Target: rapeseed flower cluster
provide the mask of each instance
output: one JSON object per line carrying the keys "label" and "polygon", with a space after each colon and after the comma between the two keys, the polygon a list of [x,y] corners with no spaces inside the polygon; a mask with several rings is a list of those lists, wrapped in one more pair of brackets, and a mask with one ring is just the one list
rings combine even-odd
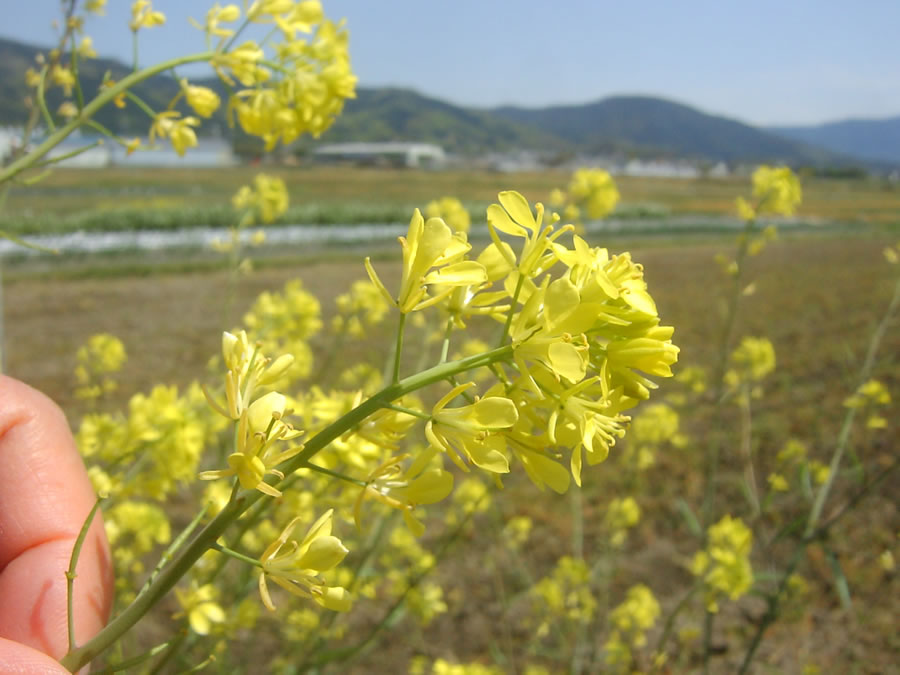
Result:
{"label": "rapeseed flower cluster", "polygon": [[707,549],[696,553],[691,564],[691,572],[704,581],[706,609],[710,612],[718,612],[718,599],[722,596],[727,596],[732,600],[736,600],[750,590],[754,580],[753,572],[749,558],[752,545],[752,531],[739,519],[726,515],[717,523],[709,527]]}
{"label": "rapeseed flower cluster", "polygon": [[891,396],[884,384],[877,380],[871,379],[859,386],[856,392],[843,402],[846,407],[859,409],[869,412],[865,426],[870,429],[885,429],[888,425],[888,419],[877,412],[878,408],[885,407],[891,403]]}
{"label": "rapeseed flower cluster", "polygon": [[286,212],[289,204],[289,197],[284,181],[279,177],[261,173],[254,176],[253,186],[242,186],[232,199],[232,203],[235,209],[249,212],[250,224],[260,222],[268,224],[274,221]]}
{"label": "rapeseed flower cluster", "polygon": [[604,525],[610,544],[613,548],[619,548],[624,544],[628,530],[634,528],[640,520],[641,510],[636,500],[632,496],[621,498],[616,498],[611,501],[604,514]]}
{"label": "rapeseed flower cluster", "polygon": [[641,583],[628,589],[625,600],[610,611],[609,620],[613,630],[604,646],[606,664],[615,672],[628,672],[627,667],[634,662],[633,651],[644,646],[647,642],[646,635],[656,622],[661,612],[660,605],[650,589]]}
{"label": "rapeseed flower cluster", "polygon": [[[242,8],[235,4],[216,5],[209,10],[203,23],[191,22],[205,34],[208,51],[197,55],[195,60],[205,60],[214,68],[228,93],[227,111],[229,124],[238,124],[245,133],[260,138],[268,151],[280,142],[289,144],[305,133],[317,136],[326,130],[341,111],[346,99],[354,97],[356,80],[350,65],[346,30],[342,22],[336,23],[325,17],[319,0],[285,0],[276,2],[255,2]],[[182,77],[179,92],[164,110],[153,110],[133,93],[129,95],[151,118],[149,133],[151,146],[156,139],[167,139],[180,156],[198,144],[197,132],[202,119],[211,117],[221,106],[221,97],[213,88],[195,85]],[[26,76],[28,86],[41,92],[52,85],[61,88],[65,97],[71,97],[78,84],[75,67],[61,62],[59,53],[55,51],[40,72],[30,68]],[[166,15],[155,9],[151,0],[134,0],[131,5],[130,29],[137,40],[138,34],[166,23]],[[262,42],[239,39],[242,32],[251,24],[269,24],[273,29]],[[97,54],[89,37],[83,37],[74,50],[78,59],[94,58]],[[79,114],[83,106],[79,99],[79,104],[66,100],[60,107],[59,116],[71,119]],[[84,17],[77,15],[71,17],[69,31],[81,34]],[[103,14],[104,2],[89,2],[85,8],[89,12]],[[176,107],[182,99],[193,114],[188,115]],[[115,97],[116,106],[123,107],[126,100],[124,93]],[[132,150],[132,143],[116,138],[123,145]],[[107,78],[103,85],[112,86],[113,82]]]}
{"label": "rapeseed flower cluster", "polygon": [[117,382],[110,376],[121,369],[127,357],[123,342],[111,334],[102,333],[91,336],[86,343],[80,347],[76,353],[77,366],[74,372],[77,385],[75,396],[82,399],[94,400],[117,389]]}
{"label": "rapeseed flower cluster", "polygon": [[[371,280],[387,302],[405,315],[437,306],[450,309],[453,329],[476,315],[491,317],[503,326],[503,344],[510,344],[513,358],[493,368],[494,384],[476,395],[472,381],[456,385],[428,411],[415,411],[425,418],[425,438],[465,472],[473,465],[499,481],[518,460],[536,485],[566,492],[571,476],[580,485],[583,459],[592,465],[604,460],[615,441],[623,436],[629,419],[622,412],[648,397],[655,385],[646,375],[669,377],[679,349],[671,343],[672,328],[659,326],[656,307],[643,280],[641,267],[627,253],[611,256],[605,249],[593,248],[576,235],[570,248],[562,243],[562,236],[572,232],[572,226],[555,227],[559,217],[554,214],[545,225],[543,205],[532,208],[518,192],[503,192],[487,212],[491,243],[474,259],[468,256],[472,246],[440,218],[425,219],[418,211],[413,215],[407,236],[401,239],[404,260],[398,293],[388,291],[368,259],[365,264]],[[563,450],[569,453],[569,471],[559,464]],[[469,399],[465,405],[453,405],[458,398]],[[510,242],[520,241],[518,254]]]}
{"label": "rapeseed flower cluster", "polygon": [[[221,10],[208,18],[204,28],[209,40],[219,35],[221,48],[212,59],[212,64],[223,81],[233,88],[236,80],[244,87],[232,95],[228,104],[230,119],[236,119],[244,132],[262,138],[268,151],[279,142],[289,144],[305,132],[317,136],[327,129],[342,109],[345,99],[354,97],[356,79],[350,68],[346,29],[324,17],[320,3],[315,0],[289,1],[255,2],[246,9],[246,19],[252,23],[272,25],[270,36],[279,35],[281,40],[268,45],[249,40],[229,49],[237,35],[224,34],[219,24],[239,19],[236,6],[230,4],[228,16]],[[267,55],[266,48],[271,48],[272,55]]]}
{"label": "rapeseed flower cluster", "polygon": [[606,170],[585,168],[576,170],[571,178],[566,191],[554,190],[550,200],[551,205],[562,210],[562,214],[565,219],[574,223],[580,231],[584,220],[595,220],[602,219],[614,210],[620,198],[620,194],[610,174]]}
{"label": "rapeseed flower cluster", "polygon": [[596,610],[597,602],[591,588],[591,572],[587,564],[582,560],[565,556],[558,560],[553,572],[536,583],[529,592],[536,601],[535,610],[541,622],[538,628],[538,636],[543,636],[547,634],[552,623],[560,620],[576,623],[589,624]]}
{"label": "rapeseed flower cluster", "polygon": [[308,341],[322,329],[321,307],[317,298],[305,289],[299,278],[286,283],[281,292],[262,292],[242,319],[250,335],[265,353],[279,353],[292,356],[290,364],[278,373],[278,377],[269,381],[272,387],[282,387],[287,383],[310,373],[313,361]]}
{"label": "rapeseed flower cluster", "polygon": [[763,165],[758,167],[752,175],[752,202],[740,196],[737,200],[737,212],[743,220],[751,221],[763,216],[772,215],[792,216],[802,199],[802,190],[798,177],[787,167],[772,167]]}
{"label": "rapeseed flower cluster", "polygon": [[346,333],[353,338],[363,338],[367,330],[381,323],[388,314],[389,306],[375,285],[362,280],[353,282],[348,292],[339,295],[336,299],[337,313],[333,319],[330,328],[336,334]]}
{"label": "rapeseed flower cluster", "polygon": [[812,484],[821,485],[827,481],[830,471],[828,465],[820,461],[808,458],[807,446],[797,439],[790,438],[777,454],[774,470],[768,475],[767,480],[770,490],[774,493],[788,492],[793,488],[799,488],[799,492],[810,492],[807,486]]}
{"label": "rapeseed flower cluster", "polygon": [[628,442],[620,460],[622,466],[642,471],[656,464],[656,454],[667,445],[677,448],[683,448],[687,443],[687,438],[679,431],[680,419],[678,412],[665,403],[656,403],[641,407],[639,415],[632,421],[628,434]]}
{"label": "rapeseed flower cluster", "polygon": [[743,338],[738,346],[734,349],[729,358],[729,368],[725,374],[725,384],[732,390],[745,389],[753,395],[758,395],[759,391],[755,386],[775,369],[776,361],[774,348],[770,340],[764,337],[759,338],[747,336]]}
{"label": "rapeseed flower cluster", "polygon": [[468,233],[471,226],[471,218],[468,211],[458,198],[446,196],[437,200],[433,200],[426,205],[424,212],[424,218],[441,218],[453,231],[458,232]]}

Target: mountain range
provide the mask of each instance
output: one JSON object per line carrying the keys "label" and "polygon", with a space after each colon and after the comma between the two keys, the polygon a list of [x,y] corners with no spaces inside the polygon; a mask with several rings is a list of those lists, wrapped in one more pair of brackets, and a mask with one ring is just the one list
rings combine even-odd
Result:
{"label": "mountain range", "polygon": [[[862,164],[877,169],[900,166],[900,117],[889,120],[855,120],[813,127],[758,128],[729,118],[707,114],[687,105],[648,96],[617,96],[585,104],[531,108],[508,106],[486,109],[459,106],[404,89],[359,87],[356,98],[346,102],[344,112],[318,142],[363,141],[413,141],[438,143],[451,153],[470,155],[526,149],[561,159],[578,154],[609,154],[631,157],[665,157],[729,163],[780,162],[794,165],[843,167]],[[42,48],[0,38],[0,125],[20,125],[27,119],[25,72]],[[95,120],[118,134],[145,134],[149,125],[146,115],[134,104],[121,109],[109,105],[98,113]],[[84,95],[89,98],[101,85],[105,73],[118,80],[132,70],[123,64],[109,59],[92,59],[79,64]],[[165,109],[180,87],[174,78],[164,75],[151,78],[134,89],[154,110]],[[236,143],[248,146],[247,138],[229,128],[223,106],[202,128],[205,133],[233,136]],[[48,93],[48,108],[53,112],[63,100],[58,88]],[[212,87],[225,96],[221,83],[215,78],[193,82]],[[316,141],[304,140],[298,148],[310,147]]]}

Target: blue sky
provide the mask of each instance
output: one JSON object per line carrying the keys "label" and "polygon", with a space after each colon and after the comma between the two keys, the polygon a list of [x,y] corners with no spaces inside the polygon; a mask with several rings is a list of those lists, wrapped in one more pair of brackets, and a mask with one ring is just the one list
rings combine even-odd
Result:
{"label": "blue sky", "polygon": [[[325,12],[333,18],[347,17],[354,70],[364,86],[401,85],[454,103],[483,107],[505,104],[532,106],[593,101],[616,93],[657,95],[754,124],[808,124],[852,117],[877,118],[900,115],[900,51],[897,40],[900,12],[899,0],[758,0],[754,2],[727,0],[645,0],[641,2],[594,0],[445,0],[324,0]],[[187,23],[189,15],[201,20],[211,3],[203,0],[154,0],[154,7],[168,14],[168,25],[146,32],[141,45],[142,61],[149,63],[203,48],[202,34]],[[59,0],[10,0],[0,30],[1,36],[48,45],[55,35],[50,25],[60,5]],[[130,60],[129,0],[110,0],[107,16],[90,20],[86,27],[101,55]]]}

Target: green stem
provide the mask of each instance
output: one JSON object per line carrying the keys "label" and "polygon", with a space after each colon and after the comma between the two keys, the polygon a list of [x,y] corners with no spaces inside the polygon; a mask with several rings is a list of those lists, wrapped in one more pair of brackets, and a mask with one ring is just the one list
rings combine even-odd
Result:
{"label": "green stem", "polygon": [[675,620],[680,613],[687,605],[690,600],[698,590],[702,587],[702,583],[695,583],[683,597],[679,601],[667,617],[664,626],[663,631],[656,645],[654,653],[658,654],[661,653],[669,638],[674,627]]}
{"label": "green stem", "polygon": [[233,558],[254,566],[261,567],[262,565],[260,561],[240,553],[217,543],[215,543],[210,547],[217,551]]}
{"label": "green stem", "polygon": [[[842,426],[840,430],[837,444],[830,463],[828,478],[817,493],[804,534],[808,535],[815,530],[828,496],[838,472],[842,458],[848,443],[857,408],[851,406],[846,412]],[[859,375],[859,386],[869,380],[875,357],[887,328],[900,302],[900,277],[895,285],[893,296],[886,312],[873,334]]]}
{"label": "green stem", "polygon": [[416,588],[439,564],[449,549],[459,538],[473,516],[474,510],[463,518],[456,529],[446,537],[439,548],[435,551],[431,565],[410,577],[407,587],[383,616],[381,620],[371,629],[361,641],[352,646],[325,654],[309,665],[318,666],[334,660],[345,662],[356,657],[368,647],[378,636],[383,629],[389,624],[396,614],[403,606],[409,593]]}
{"label": "green stem", "polygon": [[510,306],[510,310],[505,323],[503,331],[498,342],[498,346],[502,346],[505,342],[510,330],[512,321],[516,310],[516,306],[525,278],[524,276],[520,271]]}
{"label": "green stem", "polygon": [[357,479],[356,479],[318,465],[307,462],[300,468],[306,468],[319,473],[362,487],[367,487],[367,482]]}
{"label": "green stem", "polygon": [[384,407],[395,411],[422,419],[429,420],[433,417],[432,416],[422,411],[417,410],[394,404],[389,404]]}
{"label": "green stem", "polygon": [[[573,558],[580,561],[584,561],[584,530],[583,507],[583,495],[581,489],[571,489],[572,533],[572,550]],[[587,634],[587,624],[580,621],[575,629],[574,642],[569,672],[573,675],[580,675],[584,666],[584,651]]]}
{"label": "green stem", "polygon": [[104,498],[99,497],[86,518],[76,539],[70,559],[70,563],[69,568],[66,573],[67,587],[67,622],[68,644],[70,651],[76,646],[74,627],[74,609],[73,605],[74,589],[74,582],[77,576],[76,570],[82,547],[91,524]]}
{"label": "green stem", "polygon": [[72,70],[75,81],[74,87],[79,111],[83,110],[84,104],[84,99],[80,81],[79,70],[79,57],[74,32],[71,37],[71,56]]}
{"label": "green stem", "polygon": [[49,71],[49,67],[47,65],[42,69],[36,93],[37,102],[45,123],[48,127],[48,131],[52,132],[55,131],[55,124],[46,105],[45,95],[44,94],[46,77]]}
{"label": "green stem", "polygon": [[[796,568],[807,544],[826,535],[829,528],[851,509],[897,466],[897,461],[889,467],[877,478],[869,483],[853,497],[843,509],[822,525],[818,526],[825,503],[832,486],[849,439],[855,416],[856,408],[848,408],[839,435],[837,444],[830,464],[829,477],[817,493],[804,533],[783,576],[777,592],[769,601],[767,611],[761,619],[739,670],[740,675],[747,672],[765,632],[778,616],[780,598],[790,576]],[[881,321],[873,333],[859,376],[860,385],[868,380],[883,336],[900,302],[900,278],[897,279],[891,301]]]}
{"label": "green stem", "polygon": [[[74,671],[84,666],[116,641],[146,614],[190,569],[193,565],[241,515],[264,496],[258,490],[245,490],[226,505],[223,509],[158,575],[144,593],[89,641],[82,646],[70,651],[61,661],[62,665]],[[301,468],[316,454],[345,433],[355,427],[373,413],[405,395],[459,373],[488,365],[511,357],[512,347],[508,345],[481,354],[436,366],[388,386],[321,431],[307,442],[303,451],[284,464],[283,471],[289,478],[297,469]]]}
{"label": "green stem", "polygon": [[186,631],[182,630],[182,632],[172,641],[162,657],[147,674],[150,675],[155,675],[164,671],[164,670],[175,657],[181,649],[187,639],[188,635]]}
{"label": "green stem", "polygon": [[172,641],[158,645],[139,655],[111,665],[97,671],[92,671],[93,675],[105,675],[120,672],[134,667],[154,657],[169,648],[172,643]]}
{"label": "green stem", "polygon": [[442,344],[441,355],[439,363],[445,363],[448,357],[450,339],[453,327],[453,317],[448,317],[443,343]]}
{"label": "green stem", "polygon": [[151,119],[156,119],[156,112],[141,98],[132,92],[127,90],[124,94],[126,98],[134,103]]}
{"label": "green stem", "polygon": [[399,381],[399,375],[404,333],[406,314],[401,312],[398,324],[392,372],[392,377],[391,382],[396,385]]}
{"label": "green stem", "polygon": [[12,163],[0,171],[0,185],[33,166],[76,129],[81,126],[115,97],[151,77],[177,65],[206,61],[213,57],[215,52],[203,52],[197,54],[176,58],[131,74],[102,91],[82,109],[81,113],[47,137],[37,148]]}
{"label": "green stem", "polygon": [[90,144],[55,157],[40,161],[34,165],[34,168],[41,168],[58,163],[70,158],[75,157],[103,144],[102,138]]}

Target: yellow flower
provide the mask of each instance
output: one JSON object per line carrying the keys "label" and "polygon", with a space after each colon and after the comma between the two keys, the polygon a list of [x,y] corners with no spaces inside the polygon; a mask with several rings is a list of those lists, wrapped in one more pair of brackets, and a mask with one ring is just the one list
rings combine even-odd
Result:
{"label": "yellow flower", "polygon": [[506,443],[505,436],[499,431],[512,427],[518,419],[518,412],[513,401],[497,395],[480,399],[472,404],[456,408],[446,408],[448,404],[475,383],[467,383],[455,387],[434,406],[431,419],[426,423],[425,434],[430,443],[447,454],[462,469],[468,472],[468,467],[463,463],[462,458],[489,472],[501,474],[509,472],[509,462],[505,453]]}
{"label": "yellow flower", "polygon": [[141,138],[135,137],[125,143],[126,155],[129,155],[141,148]]}
{"label": "yellow flower", "polygon": [[217,54],[212,58],[211,63],[221,78],[229,85],[235,84],[228,75],[223,72],[222,68],[226,68],[245,86],[252,86],[263,83],[269,79],[269,73],[265,68],[260,68],[258,64],[265,56],[264,52],[255,41],[248,41],[224,54]]}
{"label": "yellow flower", "polygon": [[88,0],[85,5],[85,9],[89,12],[99,15],[104,15],[107,2],[107,0]]}
{"label": "yellow flower", "polygon": [[78,115],[78,110],[74,103],[70,101],[64,101],[58,109],[57,113],[62,117],[68,119],[72,119]]}
{"label": "yellow flower", "polygon": [[589,218],[596,219],[602,218],[613,211],[619,199],[619,192],[611,176],[607,171],[599,169],[578,169],[573,175],[568,188],[569,195],[576,206],[584,210]]}
{"label": "yellow flower", "polygon": [[175,589],[176,599],[183,610],[173,616],[177,618],[186,614],[192,630],[199,635],[208,635],[213,623],[224,623],[226,616],[225,612],[216,600],[218,591],[211,583],[200,587],[193,586],[189,591],[183,591],[180,587]]}
{"label": "yellow flower", "polygon": [[[487,214],[489,229],[492,239],[502,253],[506,251],[501,245],[497,231],[525,239],[517,264],[519,274],[526,278],[531,278],[542,271],[556,260],[555,255],[545,259],[545,254],[555,240],[564,233],[572,230],[572,226],[566,226],[555,231],[553,226],[558,220],[558,216],[554,215],[546,226],[542,225],[544,208],[540,202],[535,205],[536,217],[532,212],[527,200],[519,193],[514,191],[504,191],[497,196],[501,204],[493,204],[488,207]],[[508,261],[512,266],[516,266],[516,261],[514,257]]]}
{"label": "yellow flower", "polygon": [[789,485],[786,479],[783,475],[776,473],[770,473],[767,479],[771,489],[775,492],[787,492],[789,489]]}
{"label": "yellow flower", "polygon": [[610,612],[609,619],[618,637],[625,639],[634,647],[642,647],[646,642],[646,632],[653,627],[661,612],[660,605],[649,588],[641,583],[628,589],[625,600]]}
{"label": "yellow flower", "polygon": [[767,166],[760,166],[754,172],[752,177],[753,187],[753,196],[757,201],[755,212],[760,215],[771,214],[791,216],[802,199],[802,190],[797,176],[787,167],[774,168]]}
{"label": "yellow flower", "polygon": [[182,119],[177,111],[164,111],[156,115],[152,124],[149,137],[152,144],[156,136],[163,138],[169,138],[178,155],[183,156],[187,148],[197,146],[196,134],[192,128],[200,124],[199,120],[191,116]]}
{"label": "yellow flower", "polygon": [[756,211],[750,203],[744,197],[737,197],[735,203],[738,214],[741,219],[747,221],[754,220],[756,217]]}
{"label": "yellow flower", "polygon": [[749,557],[752,545],[752,533],[740,519],[733,519],[727,514],[720,521],[709,528],[707,550],[696,552],[691,565],[691,571],[695,576],[702,577],[706,588],[706,604],[709,612],[718,612],[717,595],[724,594],[735,600],[745,594],[752,586],[754,579]]}
{"label": "yellow flower", "polygon": [[628,530],[636,526],[640,519],[641,513],[640,508],[635,499],[630,497],[613,499],[608,508],[604,517],[604,522],[610,533],[610,543],[615,547],[620,547],[624,542]]}
{"label": "yellow flower", "polygon": [[278,452],[273,450],[275,443],[284,440],[291,440],[302,434],[281,419],[291,411],[286,410],[286,397],[276,392],[271,392],[255,401],[241,412],[236,432],[236,451],[227,457],[228,469],[201,472],[197,477],[202,480],[212,480],[235,475],[243,489],[254,489],[274,497],[281,497],[282,493],[264,481],[265,475],[274,475],[281,479],[285,476],[275,467],[298,454],[304,447],[300,445]]}
{"label": "yellow flower", "polygon": [[742,339],[739,345],[730,356],[731,369],[726,373],[726,382],[733,387],[743,383],[758,382],[774,371],[776,362],[774,348],[771,342],[766,337],[758,338],[748,336]]}
{"label": "yellow flower", "polygon": [[900,263],[900,242],[894,247],[887,247],[883,250],[883,254],[886,260],[890,264],[896,264]]}
{"label": "yellow flower", "polygon": [[151,0],[135,0],[131,5],[132,19],[129,25],[132,31],[136,32],[141,28],[150,28],[155,26],[164,25],[166,18],[163,12],[153,11]]}
{"label": "yellow flower", "polygon": [[262,570],[259,577],[259,590],[263,604],[271,611],[275,609],[267,587],[267,578],[297,596],[312,599],[325,608],[337,611],[349,611],[352,601],[349,592],[341,587],[328,587],[318,573],[330,570],[338,565],[349,551],[336,536],[332,536],[333,510],[329,510],[312,525],[302,541],[292,541],[286,552],[281,551],[303,518],[299,517],[292,520],[280,535],[264,552],[260,558]]}
{"label": "yellow flower", "polygon": [[71,96],[73,88],[75,84],[75,76],[71,68],[61,66],[57,64],[50,69],[49,76],[53,83],[63,88],[65,96]]}
{"label": "yellow flower", "polygon": [[418,454],[413,462],[404,470],[399,465],[410,456],[406,454],[392,458],[378,467],[369,475],[365,487],[357,498],[354,509],[354,518],[359,529],[361,520],[360,513],[363,499],[372,498],[392,508],[402,510],[405,519],[412,532],[420,537],[425,527],[415,517],[413,512],[416,506],[436,503],[447,497],[452,491],[454,480],[452,474],[446,471],[440,466],[435,466],[432,460],[438,456],[438,450],[432,447]]}
{"label": "yellow flower", "polygon": [[457,232],[469,232],[471,224],[470,215],[459,199],[452,197],[443,197],[443,198],[429,202],[425,208],[425,218],[432,218],[434,217],[443,219],[447,225]]}
{"label": "yellow flower", "polygon": [[[430,218],[426,221],[417,208],[409,224],[407,237],[399,237],[403,254],[403,263],[399,294],[395,300],[389,293],[372,266],[370,258],[366,257],[365,266],[371,280],[381,291],[389,302],[397,307],[404,314],[419,310],[437,303],[449,295],[455,287],[481,284],[487,280],[487,274],[483,266],[475,261],[450,262],[459,258],[471,248],[466,241],[454,236],[441,218]],[[442,289],[440,293],[429,298],[426,290],[429,284],[439,285]],[[429,272],[434,267],[440,268]]]}
{"label": "yellow flower", "polygon": [[217,110],[220,105],[220,98],[214,91],[206,87],[196,86],[188,84],[187,79],[181,79],[180,84],[183,92],[188,103],[195,112],[202,117],[208,118]]}
{"label": "yellow flower", "polygon": [[92,38],[86,35],[78,46],[78,53],[80,58],[85,59],[97,57],[97,53],[93,47]]}
{"label": "yellow flower", "polygon": [[[210,36],[214,35],[223,38],[227,38],[234,34],[234,30],[220,27],[219,23],[231,23],[238,20],[241,15],[241,10],[237,5],[229,4],[222,7],[217,3],[208,11],[206,17],[205,32]],[[200,28],[199,24],[193,23],[196,27]]]}

